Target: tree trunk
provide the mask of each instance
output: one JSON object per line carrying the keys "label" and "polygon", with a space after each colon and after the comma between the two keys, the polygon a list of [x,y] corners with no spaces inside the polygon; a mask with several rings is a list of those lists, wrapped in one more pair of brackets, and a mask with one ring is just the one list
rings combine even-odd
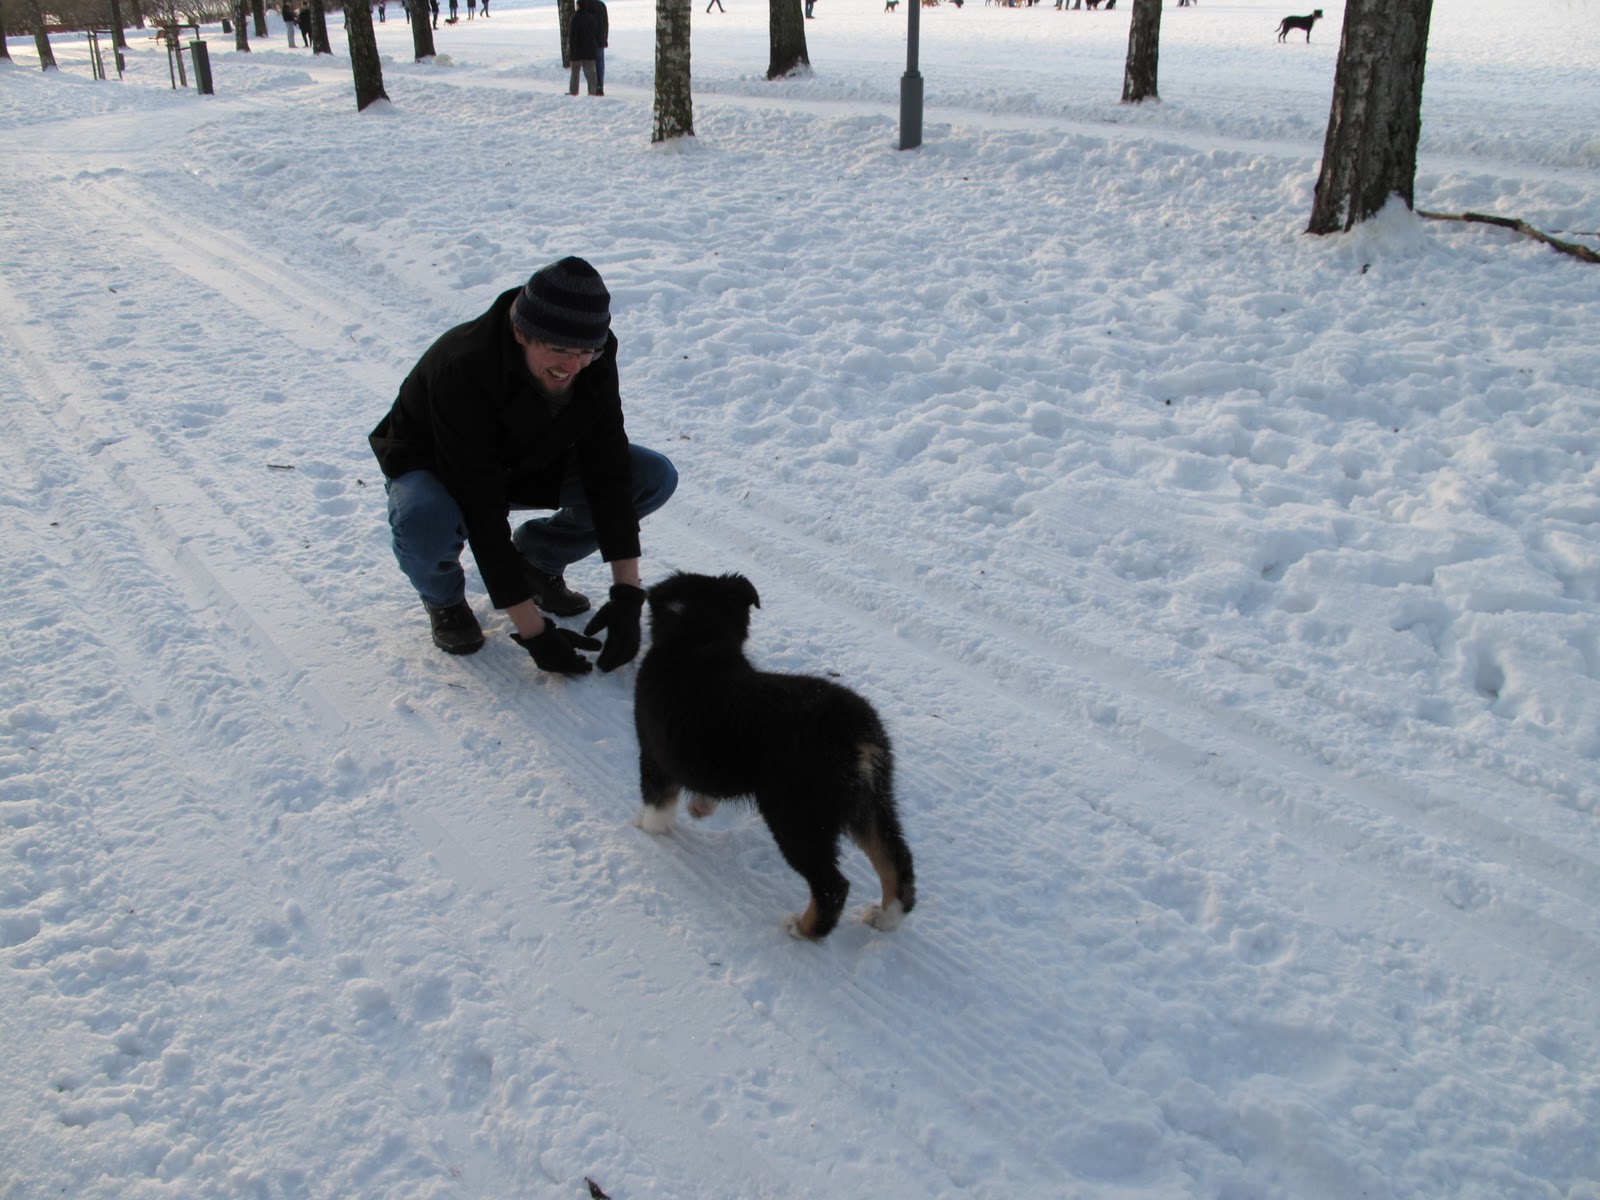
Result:
{"label": "tree trunk", "polygon": [[1130,25],[1122,103],[1140,103],[1147,99],[1159,99],[1157,88],[1160,25],[1162,0],[1134,0]]}
{"label": "tree trunk", "polygon": [[128,49],[125,33],[120,0],[109,0],[113,51]]}
{"label": "tree trunk", "polygon": [[10,54],[5,32],[6,27],[5,24],[3,3],[0,3],[0,60],[9,61],[13,61]]}
{"label": "tree trunk", "polygon": [[651,141],[656,144],[678,136],[694,136],[691,85],[690,52],[691,15],[690,0],[656,0],[656,42],[654,122]]}
{"label": "tree trunk", "polygon": [[430,20],[430,11],[427,0],[410,0],[408,14],[412,35],[415,61],[421,62],[436,55]]}
{"label": "tree trunk", "polygon": [[25,0],[24,8],[28,23],[33,32],[42,70],[55,69],[57,66],[45,27],[45,21],[39,0]]}
{"label": "tree trunk", "polygon": [[1377,214],[1393,195],[1399,195],[1409,208],[1414,208],[1414,188],[1426,48],[1432,0],[1347,0],[1330,116],[1308,232],[1319,235],[1344,230]]}
{"label": "tree trunk", "polygon": [[365,0],[345,0],[344,17],[353,75],[358,112],[377,101],[388,99],[383,84],[381,61],[377,46],[370,8]]}
{"label": "tree trunk", "polygon": [[264,39],[268,37],[268,30],[264,0],[252,0],[252,13],[254,20],[254,33],[257,38]]}
{"label": "tree trunk", "polygon": [[[323,0],[309,0],[312,11],[313,54],[333,54],[327,28],[326,9]],[[356,0],[358,4],[366,0]]]}
{"label": "tree trunk", "polygon": [[557,0],[558,22],[562,68],[569,69],[571,65],[569,32],[571,22],[575,13],[575,0]]}
{"label": "tree trunk", "polygon": [[145,18],[140,0],[131,0],[131,6],[133,14],[135,27],[143,30],[146,26]]}
{"label": "tree trunk", "polygon": [[[770,59],[766,77],[770,80],[784,77],[802,67],[809,67],[801,0],[769,0]],[[910,4],[919,0],[908,0]]]}
{"label": "tree trunk", "polygon": [[245,20],[248,13],[248,0],[233,0],[233,18],[236,48],[237,52],[249,52],[250,48]]}

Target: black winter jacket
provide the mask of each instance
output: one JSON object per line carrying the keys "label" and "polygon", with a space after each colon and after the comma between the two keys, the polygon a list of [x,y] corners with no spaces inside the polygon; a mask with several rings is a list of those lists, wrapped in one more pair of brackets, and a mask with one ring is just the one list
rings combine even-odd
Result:
{"label": "black winter jacket", "polygon": [[554,410],[535,386],[510,325],[509,313],[520,287],[504,292],[483,316],[445,332],[425,353],[402,384],[393,407],[370,435],[369,442],[387,479],[420,469],[436,472],[463,511],[469,543],[493,605],[501,610],[531,597],[520,555],[510,541],[510,507],[556,508],[563,478],[575,471],[582,483],[595,523],[601,554],[606,561],[640,557],[639,524],[634,507],[630,457],[619,392],[616,337],[609,333],[603,352],[578,374],[564,402]]}
{"label": "black winter jacket", "polygon": [[595,60],[600,43],[600,20],[587,3],[579,3],[569,25],[569,57],[575,61]]}

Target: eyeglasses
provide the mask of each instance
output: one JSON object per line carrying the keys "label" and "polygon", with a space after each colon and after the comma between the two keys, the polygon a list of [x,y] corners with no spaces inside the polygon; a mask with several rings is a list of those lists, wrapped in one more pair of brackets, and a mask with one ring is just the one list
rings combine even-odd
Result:
{"label": "eyeglasses", "polygon": [[541,341],[537,343],[543,352],[553,356],[562,357],[574,357],[586,363],[591,361],[602,352],[599,348],[590,349],[586,348],[563,347]]}

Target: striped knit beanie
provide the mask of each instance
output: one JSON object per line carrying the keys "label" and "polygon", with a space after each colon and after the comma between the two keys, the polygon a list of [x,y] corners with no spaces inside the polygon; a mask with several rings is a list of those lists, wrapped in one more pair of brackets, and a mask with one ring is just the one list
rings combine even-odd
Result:
{"label": "striped knit beanie", "polygon": [[582,258],[568,257],[542,267],[533,274],[513,304],[511,315],[514,326],[523,337],[562,347],[582,349],[598,349],[605,345],[610,322],[609,293],[596,269]]}

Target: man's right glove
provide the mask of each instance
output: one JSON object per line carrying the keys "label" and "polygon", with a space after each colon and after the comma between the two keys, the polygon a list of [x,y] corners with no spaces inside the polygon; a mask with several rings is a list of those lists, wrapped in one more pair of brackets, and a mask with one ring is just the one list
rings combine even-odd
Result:
{"label": "man's right glove", "polygon": [[544,631],[531,638],[524,638],[515,633],[511,634],[512,639],[529,653],[538,667],[548,672],[569,675],[583,675],[593,670],[591,662],[578,654],[576,650],[597,650],[602,647],[599,640],[560,627],[547,621]]}

